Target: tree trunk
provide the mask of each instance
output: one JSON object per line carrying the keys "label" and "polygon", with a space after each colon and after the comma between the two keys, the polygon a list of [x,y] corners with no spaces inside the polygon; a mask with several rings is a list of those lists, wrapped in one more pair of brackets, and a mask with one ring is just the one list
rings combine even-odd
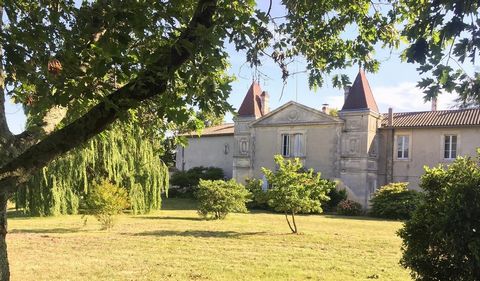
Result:
{"label": "tree trunk", "polygon": [[[6,123],[4,108],[3,73],[3,65],[0,59],[0,201],[1,206],[0,223],[0,281],[8,280],[10,276],[6,244],[7,224],[6,214],[8,197],[11,193],[16,192],[19,186],[27,181],[34,172],[44,167],[51,161],[60,155],[76,148],[104,130],[111,124],[118,119],[121,113],[136,107],[142,102],[155,96],[165,95],[168,84],[175,76],[175,72],[207,43],[208,34],[204,32],[212,32],[214,14],[217,12],[217,0],[199,0],[194,14],[189,24],[176,39],[172,45],[161,46],[153,53],[160,54],[159,58],[145,69],[139,77],[112,93],[82,116],[68,125],[50,134],[27,149],[23,149],[20,155],[12,154],[11,134]],[[3,1],[0,1],[0,29],[2,25]],[[197,47],[192,50],[189,45]],[[0,45],[0,58],[2,54]]]}
{"label": "tree trunk", "polygon": [[6,239],[7,231],[7,206],[9,195],[3,191],[0,195],[0,209],[1,207],[0,214],[0,281],[6,281],[10,280],[10,275],[8,258],[7,249]]}
{"label": "tree trunk", "polygon": [[296,233],[294,229],[291,225],[289,220],[288,217],[287,211],[285,211],[285,217],[289,227],[292,232],[292,233]]}
{"label": "tree trunk", "polygon": [[294,227],[294,233],[298,234],[298,230],[295,220],[295,214],[293,211],[291,215],[292,216],[292,220]]}

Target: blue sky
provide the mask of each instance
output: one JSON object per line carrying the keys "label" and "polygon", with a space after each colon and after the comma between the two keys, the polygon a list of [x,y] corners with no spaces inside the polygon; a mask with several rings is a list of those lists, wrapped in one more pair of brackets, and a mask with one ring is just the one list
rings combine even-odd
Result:
{"label": "blue sky", "polygon": [[[400,50],[384,50],[377,47],[376,56],[382,63],[378,73],[367,73],[367,77],[378,105],[381,112],[386,112],[390,106],[397,112],[404,111],[418,111],[431,109],[430,103],[424,103],[422,92],[414,86],[419,79],[415,65],[401,62],[399,58]],[[270,108],[274,109],[291,100],[295,100],[310,107],[320,109],[323,103],[328,103],[330,107],[341,108],[343,104],[343,91],[332,87],[331,82],[327,80],[324,86],[314,92],[308,88],[307,74],[298,74],[289,78],[286,85],[282,97],[281,93],[283,85],[280,69],[271,60],[265,60],[264,65],[258,69],[267,76],[259,80],[262,89],[270,93]],[[245,54],[236,52],[231,46],[227,46],[229,52],[231,66],[228,72],[237,78],[232,84],[232,91],[228,100],[235,108],[239,107],[252,82],[255,73],[245,61]],[[12,104],[8,99],[6,105],[7,120],[12,131],[17,134],[23,131],[25,126],[25,117],[21,106]],[[444,94],[439,97],[438,104],[438,109],[448,109],[453,107],[455,96],[451,94]],[[358,67],[353,67],[342,72],[349,75],[351,81],[353,82],[358,71]],[[272,16],[284,15],[284,9],[279,5],[273,5]],[[291,71],[300,71],[306,68],[301,61],[292,66]],[[267,10],[261,5],[266,5],[269,1],[259,1],[261,9]],[[231,113],[225,117],[227,122],[231,122]]]}

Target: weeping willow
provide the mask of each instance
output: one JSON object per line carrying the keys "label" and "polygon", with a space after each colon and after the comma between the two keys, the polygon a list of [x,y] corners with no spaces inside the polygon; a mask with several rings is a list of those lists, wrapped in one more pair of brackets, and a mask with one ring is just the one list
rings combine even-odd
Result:
{"label": "weeping willow", "polygon": [[160,159],[155,149],[160,143],[145,138],[142,129],[137,126],[116,124],[112,129],[101,134],[92,139],[85,145],[70,152],[64,156],[54,161],[41,171],[34,175],[28,183],[20,189],[16,196],[16,205],[30,215],[41,216],[68,214],[77,214],[83,199],[88,192],[91,185],[101,180],[106,179],[122,187],[126,188],[129,194],[131,209],[134,214],[145,213],[155,209],[159,209],[161,205],[161,194],[167,190],[168,184],[168,168]]}

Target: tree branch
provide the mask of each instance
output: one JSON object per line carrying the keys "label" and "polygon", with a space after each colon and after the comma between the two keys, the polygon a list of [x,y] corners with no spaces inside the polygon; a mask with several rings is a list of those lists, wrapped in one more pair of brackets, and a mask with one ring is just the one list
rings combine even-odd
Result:
{"label": "tree branch", "polygon": [[17,153],[25,151],[29,147],[35,145],[39,140],[53,132],[56,126],[62,121],[65,116],[67,112],[67,108],[58,106],[56,106],[49,109],[46,113],[42,120],[42,123],[33,126],[27,130],[18,135],[14,135],[10,142],[11,142],[10,146],[15,147],[18,152]]}
{"label": "tree branch", "polygon": [[[176,41],[172,45],[159,48],[157,53],[160,53],[159,59],[151,65],[135,80],[120,88],[111,94],[81,117],[63,128],[47,136],[43,140],[29,148],[19,156],[0,168],[0,187],[4,192],[7,187],[11,191],[16,191],[18,185],[27,181],[31,174],[41,168],[60,155],[82,144],[105,129],[118,118],[121,113],[137,106],[143,101],[157,95],[165,94],[168,81],[174,78],[174,72],[180,68],[184,63],[192,57],[195,51],[204,44],[203,39],[207,37],[205,33],[214,25],[212,18],[217,9],[216,0],[199,0],[194,14],[189,24]],[[186,46],[194,46],[193,50]]]}

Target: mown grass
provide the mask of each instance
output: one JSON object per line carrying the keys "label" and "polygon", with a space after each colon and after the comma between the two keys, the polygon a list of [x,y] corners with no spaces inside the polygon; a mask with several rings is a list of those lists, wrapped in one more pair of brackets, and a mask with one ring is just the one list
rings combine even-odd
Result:
{"label": "mown grass", "polygon": [[230,214],[225,221],[206,221],[199,219],[190,201],[169,199],[165,202],[164,210],[141,216],[121,216],[113,230],[100,232],[100,225],[91,217],[84,227],[81,216],[67,216],[43,218],[33,218],[19,217],[10,219],[10,233],[8,238],[12,280],[342,280],[410,280],[408,272],[399,266],[401,240],[394,234],[402,223],[369,219],[319,215],[298,217],[297,221],[301,235],[291,235],[282,215],[258,212],[247,214]]}

